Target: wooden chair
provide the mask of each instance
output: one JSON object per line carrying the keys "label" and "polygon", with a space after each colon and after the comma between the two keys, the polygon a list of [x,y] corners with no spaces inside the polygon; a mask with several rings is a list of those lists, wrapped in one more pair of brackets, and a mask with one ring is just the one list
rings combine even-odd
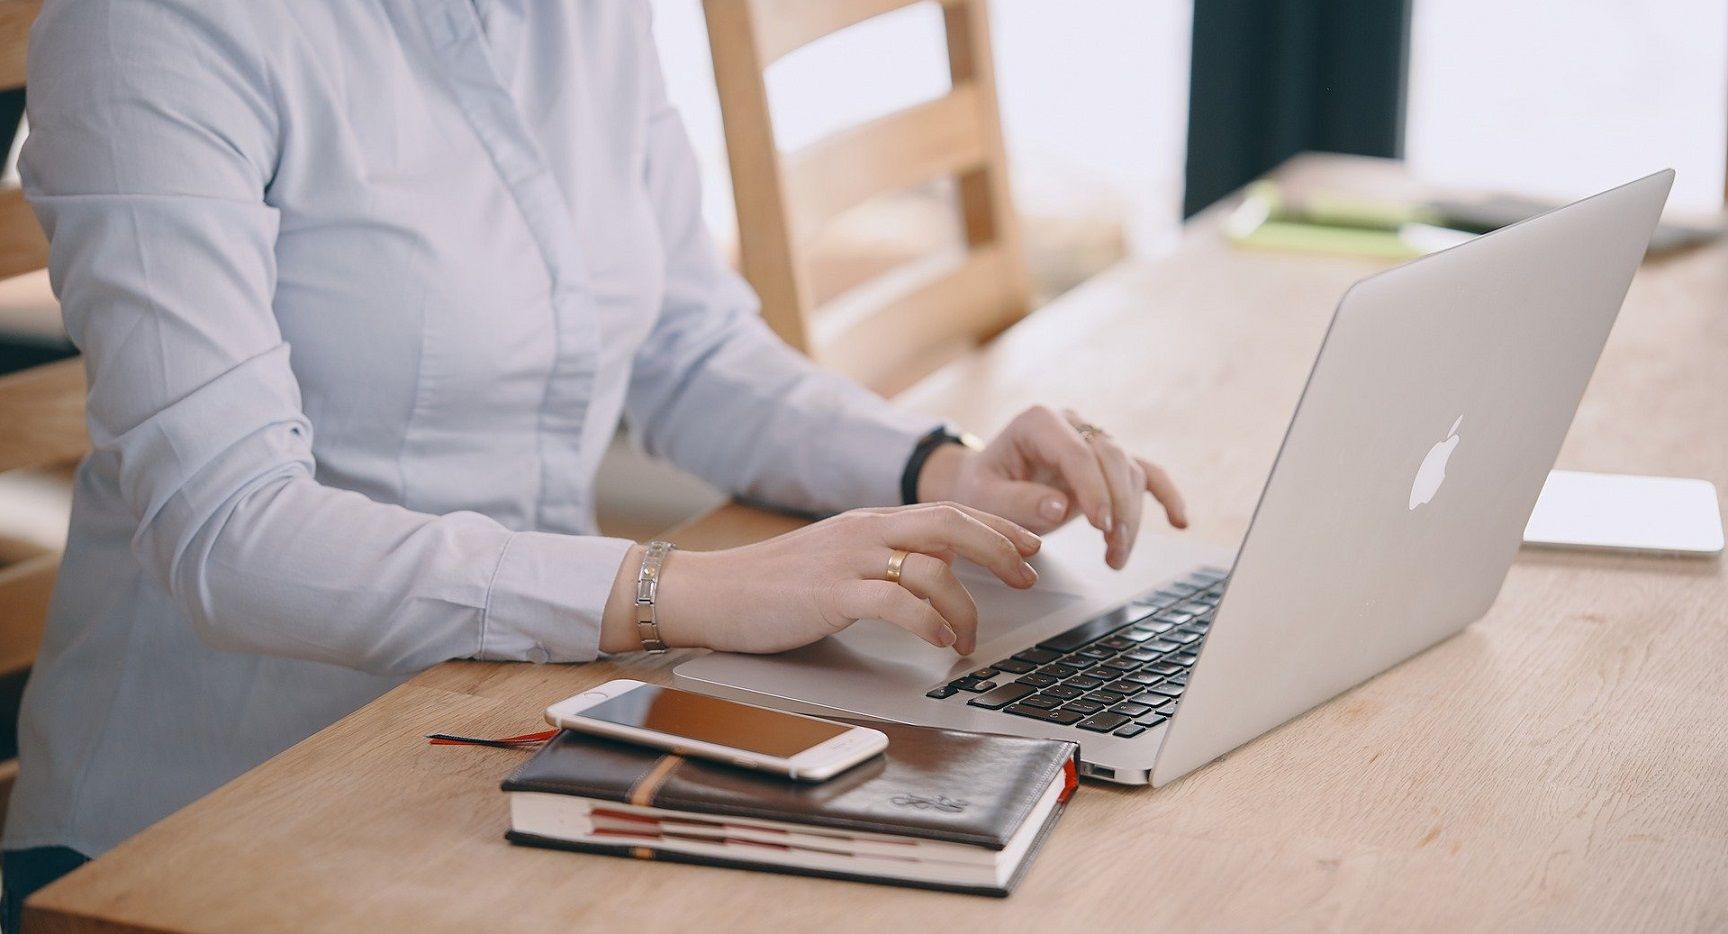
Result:
{"label": "wooden chair", "polygon": [[[902,388],[963,350],[987,340],[1028,313],[1031,291],[1009,191],[992,66],[986,0],[941,0],[952,89],[945,96],[849,128],[794,152],[782,153],[777,144],[763,75],[769,65],[808,43],[920,0],[704,0],[737,207],[741,269],[760,296],[765,319],[781,337],[814,358],[886,393]],[[808,268],[810,243],[844,212],[878,196],[946,178],[955,179],[965,251],[959,258],[938,257],[902,268],[817,308]]]}
{"label": "wooden chair", "polygon": [[[0,476],[12,471],[62,467],[75,463],[89,448],[84,419],[85,378],[81,361],[72,358],[0,376]],[[61,560],[57,550],[28,554],[15,551],[9,556],[20,559],[0,567],[0,715],[9,733],[16,722],[18,693],[39,648],[46,619],[48,601]],[[41,271],[47,265],[48,245],[34,215],[16,186],[0,187],[0,281]],[[0,0],[0,90],[13,90],[24,86],[28,30],[40,6],[39,0]],[[16,759],[0,760],[0,825],[16,772]]]}

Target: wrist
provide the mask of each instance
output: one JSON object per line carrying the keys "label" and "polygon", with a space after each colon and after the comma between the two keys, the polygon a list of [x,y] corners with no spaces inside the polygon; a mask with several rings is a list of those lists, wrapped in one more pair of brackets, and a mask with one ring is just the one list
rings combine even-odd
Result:
{"label": "wrist", "polygon": [[635,620],[636,584],[645,550],[645,545],[634,544],[626,553],[618,569],[602,616],[599,650],[606,653],[616,653],[639,650],[642,646]]}
{"label": "wrist", "polygon": [[965,462],[976,454],[970,448],[958,443],[944,443],[929,453],[916,480],[917,502],[924,503],[953,500],[959,475]]}
{"label": "wrist", "polygon": [[710,640],[706,637],[706,620],[712,616],[714,589],[709,583],[709,570],[718,553],[678,550],[668,559],[660,582],[657,600],[658,627],[662,639],[669,648],[707,648]]}
{"label": "wrist", "polygon": [[[686,551],[678,549],[668,555],[662,568],[655,598],[656,627],[667,648],[706,647],[702,609],[707,601],[706,571],[716,555],[711,552]],[[646,547],[638,543],[629,549],[617,573],[603,617],[600,650],[609,654],[642,650],[644,646],[636,620],[637,583]]]}

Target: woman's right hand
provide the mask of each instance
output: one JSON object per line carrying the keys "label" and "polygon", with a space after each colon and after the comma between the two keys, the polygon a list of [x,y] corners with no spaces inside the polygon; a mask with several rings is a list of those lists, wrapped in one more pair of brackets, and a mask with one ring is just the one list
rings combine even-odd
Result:
{"label": "woman's right hand", "polygon": [[[812,643],[867,618],[881,618],[935,645],[969,655],[976,646],[977,607],[951,568],[957,556],[981,565],[1010,586],[1023,589],[1034,585],[1037,574],[1026,561],[1042,545],[1037,535],[1005,519],[957,504],[935,503],[847,512],[757,544],[713,552],[676,551],[666,560],[656,602],[661,636],[668,645],[753,653],[779,652]],[[639,646],[633,622],[621,637],[608,633],[601,646],[608,651],[625,651]],[[640,551],[633,551],[618,574],[632,597]],[[889,581],[889,561],[897,549],[906,551],[898,584]]]}

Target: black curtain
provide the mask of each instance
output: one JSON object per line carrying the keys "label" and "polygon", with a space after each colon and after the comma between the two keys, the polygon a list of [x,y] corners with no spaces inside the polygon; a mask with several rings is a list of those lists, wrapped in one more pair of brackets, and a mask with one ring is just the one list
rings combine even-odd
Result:
{"label": "black curtain", "polygon": [[1190,101],[1184,213],[1189,217],[1298,152],[1308,150],[1383,156],[1400,155],[1411,0],[1194,0]]}

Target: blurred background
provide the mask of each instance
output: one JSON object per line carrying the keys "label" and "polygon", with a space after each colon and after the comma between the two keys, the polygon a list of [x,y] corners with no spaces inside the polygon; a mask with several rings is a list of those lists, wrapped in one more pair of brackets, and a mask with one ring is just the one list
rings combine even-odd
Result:
{"label": "blurred background", "polygon": [[[1003,135],[1036,301],[1044,302],[1130,254],[1156,255],[1173,243],[1183,221],[1300,151],[1321,151],[1403,158],[1422,181],[1542,199],[1572,200],[1667,165],[1679,172],[1670,213],[1708,215],[1722,211],[1728,162],[1728,0],[1204,0],[992,0],[991,17]],[[858,122],[945,94],[949,86],[940,10],[928,2],[887,15],[801,49],[769,68],[766,81],[780,146],[791,150]],[[652,0],[665,73],[703,167],[707,218],[717,238],[731,250],[737,237],[725,143],[701,0]],[[866,205],[843,219],[813,261],[838,290],[957,238],[951,191],[935,186]],[[719,498],[665,468],[615,457],[603,478],[608,525],[627,533],[675,520]]]}
{"label": "blurred background", "polygon": [[[1722,211],[1728,155],[1728,0],[1095,0],[994,0],[989,9],[1003,137],[1035,307],[1130,255],[1155,256],[1175,242],[1184,221],[1299,151],[1325,151],[1402,158],[1423,181],[1543,199],[1570,199],[1667,165],[1679,170],[1671,212],[1704,215]],[[941,11],[934,2],[914,5],[800,48],[769,67],[765,78],[778,145],[787,152],[867,119],[946,94],[949,78]],[[868,202],[826,229],[807,257],[823,299],[960,239],[952,185],[943,181]],[[670,95],[683,114],[706,181],[704,211],[717,239],[736,260],[738,236],[722,121],[702,0],[651,0]],[[601,475],[602,524],[613,534],[645,537],[718,501],[718,494],[665,465],[648,462],[620,442]],[[69,354],[43,274],[0,283],[0,372]],[[63,525],[65,504],[33,478],[0,482],[0,512],[51,539]],[[0,125],[15,126],[24,102],[20,92],[0,100]]]}

